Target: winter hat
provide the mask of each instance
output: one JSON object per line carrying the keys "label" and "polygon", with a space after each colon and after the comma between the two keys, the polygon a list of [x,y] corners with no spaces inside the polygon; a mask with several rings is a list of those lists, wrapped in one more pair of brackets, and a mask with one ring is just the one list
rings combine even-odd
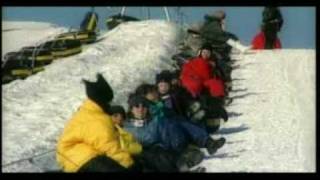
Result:
{"label": "winter hat", "polygon": [[220,21],[226,18],[226,15],[224,11],[220,10],[217,10],[211,13],[206,15],[207,17],[217,19],[215,20],[220,20]]}
{"label": "winter hat", "polygon": [[158,82],[164,82],[162,81],[169,83],[169,84],[171,83],[172,75],[170,71],[169,70],[165,70],[160,73],[156,75],[156,84],[160,83]]}
{"label": "winter hat", "polygon": [[109,113],[110,115],[117,114],[121,114],[124,118],[125,120],[126,116],[125,110],[122,106],[116,105],[115,106],[111,106],[109,109]]}
{"label": "winter hat", "polygon": [[136,88],[136,90],[134,94],[142,96],[144,96],[148,93],[153,91],[157,91],[157,87],[154,85],[145,83],[143,84],[142,84]]}
{"label": "winter hat", "polygon": [[278,21],[280,21],[281,15],[279,8],[274,6],[268,6],[266,7],[265,7],[263,11],[262,18],[263,23],[270,23]]}
{"label": "winter hat", "polygon": [[188,33],[196,34],[200,34],[200,31],[203,25],[203,23],[195,23],[191,25],[190,26],[187,30]]}
{"label": "winter hat", "polygon": [[97,81],[95,82],[90,82],[86,80],[83,79],[82,81],[83,81],[85,85],[86,93],[89,99],[90,99],[96,103],[107,113],[110,106],[109,103],[112,101],[113,97],[113,91],[109,84],[108,83],[100,73],[98,73],[97,76]]}
{"label": "winter hat", "polygon": [[211,51],[212,53],[212,45],[208,43],[205,43],[202,45],[200,50],[206,49],[207,50]]}
{"label": "winter hat", "polygon": [[128,104],[131,109],[133,106],[139,106],[137,105],[141,104],[146,107],[148,107],[148,105],[147,100],[143,97],[139,95],[133,94],[130,96],[129,95]]}

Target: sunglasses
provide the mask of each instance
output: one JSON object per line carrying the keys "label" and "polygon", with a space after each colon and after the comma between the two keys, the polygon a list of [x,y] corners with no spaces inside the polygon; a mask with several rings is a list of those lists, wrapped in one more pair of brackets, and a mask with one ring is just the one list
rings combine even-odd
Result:
{"label": "sunglasses", "polygon": [[146,104],[142,103],[136,103],[138,104],[133,104],[133,107],[142,107],[147,108],[148,106]]}

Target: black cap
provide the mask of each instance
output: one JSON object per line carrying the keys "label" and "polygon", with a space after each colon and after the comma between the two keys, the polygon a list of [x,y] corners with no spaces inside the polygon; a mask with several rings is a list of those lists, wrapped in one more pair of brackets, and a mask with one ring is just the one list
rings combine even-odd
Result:
{"label": "black cap", "polygon": [[110,115],[117,114],[121,114],[125,119],[126,117],[125,109],[121,106],[117,105],[116,105],[115,106],[111,106],[109,109],[109,113]]}
{"label": "black cap", "polygon": [[206,49],[207,50],[212,51],[212,45],[208,43],[205,43],[201,46],[201,50]]}
{"label": "black cap", "polygon": [[128,100],[128,103],[129,107],[138,106],[140,104],[141,104],[145,107],[149,107],[148,106],[147,100],[143,97],[139,95],[131,95]]}
{"label": "black cap", "polygon": [[155,85],[151,84],[144,83],[144,84],[139,85],[136,89],[134,94],[142,96],[144,96],[149,93],[153,91],[157,91],[157,87]]}
{"label": "black cap", "polygon": [[156,75],[156,84],[158,84],[160,82],[166,82],[170,84],[172,77],[172,73],[170,71],[166,70],[165,70],[160,73]]}

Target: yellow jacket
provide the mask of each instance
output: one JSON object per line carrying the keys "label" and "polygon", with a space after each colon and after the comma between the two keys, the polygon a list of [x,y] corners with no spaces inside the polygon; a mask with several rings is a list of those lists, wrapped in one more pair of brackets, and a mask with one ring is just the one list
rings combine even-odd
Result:
{"label": "yellow jacket", "polygon": [[109,115],[104,112],[96,103],[89,99],[88,98],[67,124],[62,135],[58,141],[57,148],[57,162],[61,165],[65,172],[74,172],[78,171],[80,167],[90,160],[98,155],[106,155],[125,167],[129,167],[133,164],[133,160],[127,150],[122,150],[119,139],[119,135]]}
{"label": "yellow jacket", "polygon": [[140,154],[142,152],[142,148],[141,144],[138,143],[131,133],[128,132],[123,129],[117,125],[115,125],[119,133],[120,137],[120,144],[122,149],[126,151],[132,155]]}

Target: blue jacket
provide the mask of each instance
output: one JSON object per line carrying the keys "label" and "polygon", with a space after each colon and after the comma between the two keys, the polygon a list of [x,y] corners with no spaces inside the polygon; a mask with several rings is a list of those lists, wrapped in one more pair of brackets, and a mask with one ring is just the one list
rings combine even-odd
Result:
{"label": "blue jacket", "polygon": [[137,140],[139,142],[145,147],[146,146],[150,146],[158,143],[160,138],[159,135],[158,129],[159,124],[157,120],[155,119],[156,120],[147,121],[147,122],[140,125],[138,125],[133,121],[135,120],[129,120],[125,121],[123,126],[125,130],[126,130],[134,135],[134,136]]}
{"label": "blue jacket", "polygon": [[167,150],[172,150],[177,152],[181,152],[185,148],[188,143],[188,140],[186,135],[178,124],[168,119],[163,116],[161,119],[156,117],[148,121],[142,125],[137,125],[134,120],[129,120],[124,123],[124,129],[133,134],[136,139],[145,147],[156,145],[161,147]]}
{"label": "blue jacket", "polygon": [[193,124],[188,121],[182,119],[178,116],[170,118],[163,116],[161,118],[155,117],[151,120],[145,122],[147,123],[139,124],[132,120],[129,120],[124,123],[124,129],[133,134],[140,144],[141,143],[144,147],[155,145],[162,147],[167,150],[171,150],[176,152],[180,152],[185,149],[186,146],[190,143],[194,143],[201,147],[204,146],[209,136],[206,130]]}

